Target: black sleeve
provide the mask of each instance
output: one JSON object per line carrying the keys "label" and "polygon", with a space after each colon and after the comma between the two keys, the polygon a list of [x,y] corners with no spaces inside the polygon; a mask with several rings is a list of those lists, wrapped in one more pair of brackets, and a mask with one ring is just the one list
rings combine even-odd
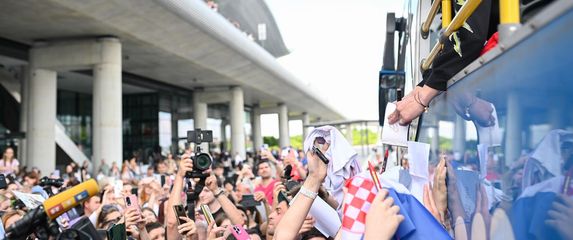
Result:
{"label": "black sleeve", "polygon": [[[447,87],[447,81],[465,67],[478,58],[483,47],[488,37],[489,26],[491,21],[490,16],[492,5],[491,0],[484,0],[472,15],[468,19],[464,25],[455,33],[450,36],[449,41],[445,42],[443,50],[438,54],[433,63],[432,68],[424,72],[423,79],[418,86],[422,86],[426,85],[440,91],[445,91]],[[466,2],[458,0],[452,1],[456,12],[461,8],[460,2]]]}

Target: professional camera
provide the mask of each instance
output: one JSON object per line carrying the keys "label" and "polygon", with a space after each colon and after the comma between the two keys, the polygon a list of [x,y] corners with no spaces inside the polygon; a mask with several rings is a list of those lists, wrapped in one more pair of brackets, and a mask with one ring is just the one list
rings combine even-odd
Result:
{"label": "professional camera", "polygon": [[200,129],[195,129],[187,132],[187,143],[195,143],[196,147],[195,155],[192,157],[193,161],[193,171],[187,172],[186,175],[187,178],[196,178],[207,177],[203,172],[211,168],[211,165],[213,161],[210,155],[206,153],[201,152],[200,143],[209,143],[213,141],[212,131],[208,130],[203,131]]}
{"label": "professional camera", "polygon": [[56,179],[53,179],[46,176],[44,176],[44,177],[40,179],[39,184],[41,187],[52,186],[58,188],[62,187],[64,183],[64,180],[60,178]]}

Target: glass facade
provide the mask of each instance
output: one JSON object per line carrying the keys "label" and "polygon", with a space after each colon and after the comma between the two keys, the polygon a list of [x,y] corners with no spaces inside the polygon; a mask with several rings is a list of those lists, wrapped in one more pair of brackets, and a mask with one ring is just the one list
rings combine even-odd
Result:
{"label": "glass facade", "polygon": [[124,159],[129,159],[135,154],[139,155],[140,159],[144,161],[144,156],[151,154],[155,148],[159,148],[159,95],[156,93],[147,93],[145,94],[134,94],[124,95],[123,100],[123,133]]}
{"label": "glass facade", "polygon": [[83,151],[86,156],[91,156],[92,152],[92,98],[91,94],[81,93],[64,90],[58,90],[57,97],[57,120],[64,126],[67,134],[76,145]]}

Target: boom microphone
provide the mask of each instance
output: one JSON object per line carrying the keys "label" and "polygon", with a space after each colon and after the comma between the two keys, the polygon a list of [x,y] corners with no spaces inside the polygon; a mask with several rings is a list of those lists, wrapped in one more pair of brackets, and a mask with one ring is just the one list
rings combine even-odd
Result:
{"label": "boom microphone", "polygon": [[[100,191],[96,181],[92,179],[77,185],[50,198],[44,201],[43,205],[31,210],[25,215],[6,230],[6,239],[24,239],[34,231],[36,227],[49,227],[47,223],[52,220],[71,209],[90,197],[95,195]],[[53,232],[50,228],[48,230]]]}

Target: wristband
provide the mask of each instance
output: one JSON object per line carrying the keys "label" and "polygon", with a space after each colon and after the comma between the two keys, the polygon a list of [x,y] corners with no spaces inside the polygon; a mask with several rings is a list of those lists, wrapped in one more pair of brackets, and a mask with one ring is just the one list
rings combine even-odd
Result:
{"label": "wristband", "polygon": [[224,193],[224,190],[220,188],[219,187],[218,192],[213,196],[216,198],[217,198]]}
{"label": "wristband", "polygon": [[299,193],[313,200],[315,199],[318,193],[313,192],[309,190],[303,186],[302,185],[299,191]]}

